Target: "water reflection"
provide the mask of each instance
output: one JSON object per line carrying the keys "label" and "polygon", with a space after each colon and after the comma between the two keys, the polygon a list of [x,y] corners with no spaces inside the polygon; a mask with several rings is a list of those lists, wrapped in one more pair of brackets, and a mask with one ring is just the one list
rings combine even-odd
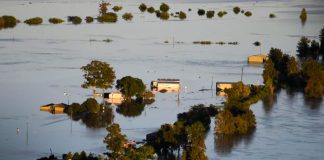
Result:
{"label": "water reflection", "polygon": [[114,118],[113,109],[110,107],[108,107],[104,110],[106,111],[95,113],[88,113],[84,115],[81,117],[82,123],[86,125],[86,127],[91,128],[104,128],[111,124],[112,123]]}
{"label": "water reflection", "polygon": [[310,109],[317,110],[319,109],[322,103],[322,99],[320,99],[308,98],[304,96],[304,105],[309,107]]}
{"label": "water reflection", "polygon": [[275,94],[273,95],[266,96],[266,97],[262,99],[263,108],[265,113],[270,113],[273,107],[273,105],[277,103],[277,95]]}
{"label": "water reflection", "polygon": [[246,135],[221,135],[215,134],[214,139],[215,148],[215,152],[219,155],[221,155],[225,156],[231,154],[233,148],[243,143],[246,145],[252,144],[251,143],[254,137],[255,129],[251,129]]}
{"label": "water reflection", "polygon": [[133,102],[133,100],[130,102],[124,102],[119,105],[117,105],[116,112],[126,117],[136,117],[141,115],[141,114],[144,110],[144,108],[146,104],[143,102],[136,101],[134,100]]}

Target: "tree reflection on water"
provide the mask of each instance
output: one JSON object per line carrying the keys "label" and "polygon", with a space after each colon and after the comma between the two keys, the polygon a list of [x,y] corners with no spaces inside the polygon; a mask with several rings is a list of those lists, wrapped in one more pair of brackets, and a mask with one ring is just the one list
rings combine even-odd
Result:
{"label": "tree reflection on water", "polygon": [[216,134],[214,135],[215,151],[217,153],[220,155],[227,155],[231,154],[233,148],[239,145],[243,142],[245,145],[249,145],[252,141],[254,136],[255,130],[256,129],[251,129],[247,134],[243,135],[220,135]]}
{"label": "tree reflection on water", "polygon": [[141,115],[141,114],[144,110],[145,105],[146,105],[145,103],[133,100],[129,102],[123,102],[122,104],[118,105],[116,109],[117,113],[118,113],[126,117],[136,117]]}
{"label": "tree reflection on water", "polygon": [[273,105],[277,103],[277,98],[276,94],[272,95],[269,95],[262,99],[263,108],[265,113],[270,113],[273,107]]}

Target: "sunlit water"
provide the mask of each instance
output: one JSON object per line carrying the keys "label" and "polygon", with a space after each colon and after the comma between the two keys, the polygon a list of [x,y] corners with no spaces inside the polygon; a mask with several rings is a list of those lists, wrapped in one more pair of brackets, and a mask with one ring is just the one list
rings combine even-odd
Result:
{"label": "sunlit water", "polygon": [[[124,9],[119,12],[119,21],[115,24],[88,24],[74,25],[67,23],[56,25],[48,24],[47,19],[51,17],[65,18],[72,15],[84,16],[96,16],[98,12],[98,0],[63,0],[57,1],[47,0],[13,1],[5,0],[0,2],[0,15],[13,15],[22,20],[37,16],[44,18],[44,24],[39,26],[28,26],[22,23],[14,28],[0,31],[0,142],[0,159],[35,159],[49,154],[51,149],[57,155],[71,151],[84,151],[102,154],[106,149],[102,141],[107,134],[105,128],[88,128],[80,121],[71,121],[66,114],[52,114],[39,111],[39,106],[50,103],[82,102],[92,94],[90,90],[83,89],[79,86],[83,83],[82,73],[79,68],[96,58],[111,64],[115,69],[117,79],[129,75],[141,78],[149,86],[150,81],[159,78],[177,78],[181,79],[182,89],[179,96],[175,93],[156,94],[156,103],[146,106],[140,116],[126,117],[116,112],[115,108],[113,121],[120,124],[123,131],[129,139],[140,140],[144,139],[146,134],[158,129],[161,124],[174,122],[178,113],[187,111],[193,104],[221,104],[225,98],[215,95],[215,90],[200,92],[199,89],[210,89],[216,81],[237,81],[241,79],[241,71],[243,66],[243,79],[244,83],[262,84],[262,66],[249,66],[246,62],[247,56],[261,52],[266,53],[272,47],[280,48],[286,53],[295,55],[296,45],[301,35],[316,39],[324,23],[324,5],[322,1],[241,1],[237,0],[229,1],[174,1],[169,3],[173,12],[182,10],[187,12],[187,20],[182,21],[172,18],[168,21],[157,20],[154,14],[140,13],[137,7],[143,1],[112,1],[112,5],[122,5]],[[210,159],[321,159],[324,155],[324,102],[306,101],[301,93],[287,94],[285,89],[278,94],[273,106],[263,105],[261,101],[251,107],[257,117],[257,129],[246,137],[221,139],[214,136],[213,129],[215,125],[212,119],[211,130],[206,137],[207,154]],[[229,13],[222,18],[215,17],[211,20],[197,16],[197,8],[225,10]],[[200,40],[221,41],[228,42],[237,41],[240,45],[195,45],[191,42]],[[237,5],[246,10],[252,11],[253,16],[248,18],[243,15],[234,15],[232,8]],[[299,14],[302,7],[306,7],[309,14],[305,26],[300,25]],[[120,18],[125,11],[134,13],[133,22],[126,22]],[[147,5],[159,6],[160,1],[145,1]],[[272,19],[268,18],[269,13],[277,14],[277,18]],[[261,47],[253,46],[254,41],[261,41]],[[108,38],[114,41],[108,43],[101,41]],[[68,92],[70,96],[64,96],[63,92]],[[16,128],[21,129],[17,135]],[[180,43],[172,44],[173,40]],[[188,7],[193,10],[188,13]]]}

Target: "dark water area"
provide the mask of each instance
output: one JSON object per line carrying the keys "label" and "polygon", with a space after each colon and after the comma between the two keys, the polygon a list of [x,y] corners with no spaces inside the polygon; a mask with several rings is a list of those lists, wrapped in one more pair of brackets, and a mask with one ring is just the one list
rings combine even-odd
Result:
{"label": "dark water area", "polygon": [[[321,0],[301,1],[247,1],[243,0],[223,1],[168,1],[172,12],[182,10],[187,12],[187,19],[183,21],[172,18],[168,21],[162,21],[147,13],[140,13],[137,6],[142,2],[158,7],[162,1],[111,1],[112,5],[122,5],[123,9],[118,13],[119,19],[116,24],[102,24],[98,23],[74,25],[67,23],[52,25],[46,21],[51,17],[65,18],[72,15],[85,16],[98,16],[98,0],[92,0],[32,0],[28,1],[20,0],[0,0],[0,15],[13,15],[22,20],[37,16],[44,18],[44,24],[37,26],[30,26],[20,23],[14,29],[0,29],[0,159],[33,159],[49,155],[50,149],[57,155],[68,152],[85,151],[95,153],[102,153],[106,151],[103,138],[108,134],[104,126],[112,122],[119,123],[123,132],[132,140],[141,141],[147,134],[157,130],[162,124],[175,122],[179,113],[186,112],[194,104],[222,104],[226,98],[215,94],[215,81],[239,81],[243,70],[243,82],[250,84],[262,84],[262,65],[249,65],[246,61],[249,55],[268,52],[271,47],[275,47],[290,55],[296,55],[296,45],[302,35],[317,40],[319,32],[324,24],[324,4]],[[207,155],[209,159],[322,159],[324,155],[324,102],[305,99],[302,93],[283,90],[274,97],[271,97],[252,106],[252,110],[256,116],[257,128],[246,136],[218,137],[214,135],[214,119],[212,119],[211,128],[206,139]],[[180,78],[182,88],[179,94],[172,92],[156,94],[156,99],[154,103],[136,108],[112,106],[112,110],[101,115],[88,115],[83,119],[71,119],[67,114],[52,114],[38,110],[41,105],[52,103],[81,103],[91,96],[92,91],[80,87],[84,80],[80,68],[95,59],[110,63],[116,72],[116,78],[119,79],[127,75],[141,78],[148,88],[151,81],[160,78]],[[197,8],[220,10],[226,10],[229,14],[221,18],[208,19],[197,15]],[[204,40],[219,42],[238,42],[238,45],[196,45],[191,42]],[[233,6],[239,6],[243,9],[252,11],[253,15],[248,18],[241,14],[236,16],[232,11]],[[303,6],[310,13],[304,26],[300,23],[299,14]],[[132,12],[134,16],[133,22],[126,22],[119,17],[126,11]],[[261,46],[257,47],[252,44],[256,41],[261,41]],[[273,19],[268,18],[270,12],[278,16]],[[102,40],[111,39],[109,43]],[[68,98],[64,92],[70,93]],[[193,8],[190,13],[187,8]]]}

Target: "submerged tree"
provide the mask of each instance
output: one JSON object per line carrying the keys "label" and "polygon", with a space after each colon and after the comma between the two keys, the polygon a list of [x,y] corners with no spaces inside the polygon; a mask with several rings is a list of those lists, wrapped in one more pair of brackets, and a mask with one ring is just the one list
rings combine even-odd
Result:
{"label": "submerged tree", "polygon": [[99,5],[99,15],[101,16],[107,13],[108,9],[108,5],[109,7],[110,3],[106,2],[103,0],[102,0],[100,4]]}
{"label": "submerged tree", "polygon": [[132,97],[136,95],[137,97],[141,97],[145,90],[145,86],[142,80],[138,78],[135,78],[130,76],[126,76],[121,79],[117,80],[117,84],[116,87],[118,90],[119,88],[122,94],[123,94],[126,101],[130,101]]}
{"label": "submerged tree", "polygon": [[236,14],[238,14],[240,11],[241,10],[240,7],[237,6],[233,8],[233,12]]}
{"label": "submerged tree", "polygon": [[182,157],[182,160],[206,160],[208,159],[205,153],[206,148],[205,143],[205,129],[202,123],[198,121],[190,126],[186,127],[186,132],[188,136],[188,140],[189,144],[184,151],[184,153]]}
{"label": "submerged tree", "polygon": [[122,131],[121,130],[119,124],[114,123],[107,127],[106,130],[108,131],[108,135],[105,137],[104,142],[106,145],[107,143],[106,148],[111,151],[110,156],[113,159],[120,159],[124,153],[124,145],[127,141],[126,136],[120,132]]}
{"label": "submerged tree", "polygon": [[84,77],[86,81],[80,86],[83,88],[87,88],[91,87],[93,90],[94,95],[96,92],[96,88],[105,89],[111,88],[115,78],[115,72],[112,67],[108,63],[96,60],[93,60],[93,61],[85,66],[81,67],[81,69],[84,73],[83,77]]}
{"label": "submerged tree", "polygon": [[302,24],[304,25],[307,19],[307,12],[305,8],[303,8],[301,12],[299,17],[300,17]]}

